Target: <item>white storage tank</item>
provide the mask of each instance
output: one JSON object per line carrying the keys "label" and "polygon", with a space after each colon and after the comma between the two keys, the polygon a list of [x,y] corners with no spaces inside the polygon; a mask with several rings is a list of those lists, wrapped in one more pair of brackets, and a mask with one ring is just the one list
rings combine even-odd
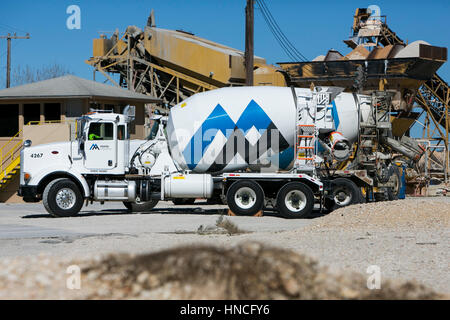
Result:
{"label": "white storage tank", "polygon": [[177,174],[172,174],[164,178],[164,197],[171,198],[210,198],[213,193],[213,177],[209,174],[183,174],[175,173]]}

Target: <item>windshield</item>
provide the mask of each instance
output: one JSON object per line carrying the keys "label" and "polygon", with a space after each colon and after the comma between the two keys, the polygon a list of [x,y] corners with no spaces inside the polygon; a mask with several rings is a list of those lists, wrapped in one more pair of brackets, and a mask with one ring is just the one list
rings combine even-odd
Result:
{"label": "windshield", "polygon": [[156,136],[158,132],[159,126],[159,121],[153,121],[153,123],[151,127],[149,135],[147,136],[147,140],[151,140],[155,139]]}
{"label": "windshield", "polygon": [[113,140],[114,138],[114,126],[112,122],[91,122],[89,128],[88,136],[88,140]]}

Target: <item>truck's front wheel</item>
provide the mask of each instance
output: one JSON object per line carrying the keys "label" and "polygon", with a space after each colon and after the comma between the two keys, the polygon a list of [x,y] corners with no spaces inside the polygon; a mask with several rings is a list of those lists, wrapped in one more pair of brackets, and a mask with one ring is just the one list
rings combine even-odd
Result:
{"label": "truck's front wheel", "polygon": [[77,185],[69,179],[65,178],[62,178],[51,181],[44,190],[43,197],[43,203],[45,208],[49,213],[51,215],[57,217],[67,217],[76,215],[82,207],[83,203],[83,197]]}

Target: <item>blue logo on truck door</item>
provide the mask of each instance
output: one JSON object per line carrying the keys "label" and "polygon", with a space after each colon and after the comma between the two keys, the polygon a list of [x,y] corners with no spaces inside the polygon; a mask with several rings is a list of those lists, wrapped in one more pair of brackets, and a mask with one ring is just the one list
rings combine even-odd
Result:
{"label": "blue logo on truck door", "polygon": [[89,150],[100,150],[100,149],[97,144],[92,144]]}

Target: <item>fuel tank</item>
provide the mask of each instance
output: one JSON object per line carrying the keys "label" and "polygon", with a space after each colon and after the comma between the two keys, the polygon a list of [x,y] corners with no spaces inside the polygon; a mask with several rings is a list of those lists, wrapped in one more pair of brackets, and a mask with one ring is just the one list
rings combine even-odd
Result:
{"label": "fuel tank", "polygon": [[296,134],[296,102],[304,114],[300,122],[306,124],[313,122],[313,115],[316,111],[316,125],[320,133],[339,131],[351,144],[357,139],[359,106],[364,107],[365,103],[356,103],[365,98],[348,93],[340,93],[332,101],[318,109],[313,108],[311,90],[303,88],[260,86],[258,87],[227,87],[196,94],[171,108],[166,129],[170,151],[174,160],[182,169],[208,173],[233,171],[246,169],[257,170],[264,168],[271,170],[288,170],[293,165]]}

